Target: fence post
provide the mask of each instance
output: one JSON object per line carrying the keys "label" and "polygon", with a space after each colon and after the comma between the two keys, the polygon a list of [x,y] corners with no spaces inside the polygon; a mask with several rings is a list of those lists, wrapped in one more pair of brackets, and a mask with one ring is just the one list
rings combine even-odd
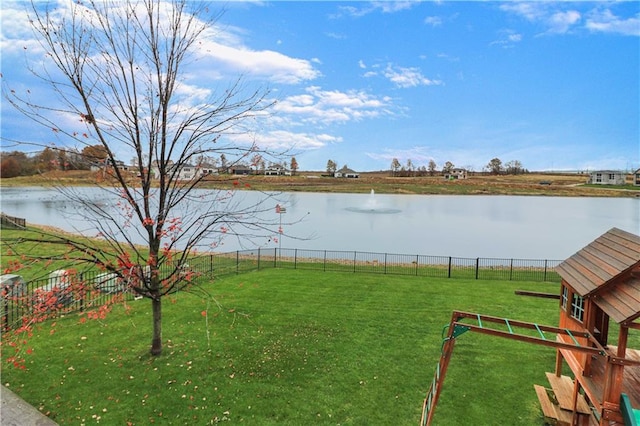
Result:
{"label": "fence post", "polygon": [[237,250],[236,253],[236,273],[239,273],[239,262],[240,264],[239,255],[239,250]]}
{"label": "fence post", "polygon": [[327,252],[325,249],[324,254],[323,267],[323,271],[327,272],[326,271],[326,266],[327,256]]}
{"label": "fence post", "polygon": [[357,251],[354,251],[353,266],[353,271],[355,274],[356,270],[356,263],[357,255]]}
{"label": "fence post", "polygon": [[79,290],[81,296],[80,301],[80,309],[79,307],[80,312],[84,312],[85,300],[87,293],[85,289],[84,280],[84,275],[82,272],[79,277],[80,279],[81,287]]}
{"label": "fence post", "polygon": [[213,257],[214,257],[213,253],[209,255],[209,273],[212,273],[213,271],[213,261],[214,263]]}
{"label": "fence post", "polygon": [[9,305],[8,294],[7,297],[4,297],[4,313],[2,317],[2,329],[5,331],[9,331]]}
{"label": "fence post", "polygon": [[260,264],[261,254],[261,250],[259,246],[258,250],[257,263],[257,267],[259,271],[260,269]]}
{"label": "fence post", "polygon": [[512,281],[513,279],[512,280],[513,272],[513,259],[509,260],[511,261],[510,266],[510,279],[508,280]]}
{"label": "fence post", "polygon": [[418,269],[419,259],[419,255],[416,255],[416,259],[415,264],[416,265],[415,270],[415,275],[418,276]]}
{"label": "fence post", "polygon": [[387,272],[387,253],[385,253],[384,256],[384,274],[388,273]]}
{"label": "fence post", "polygon": [[297,269],[297,257],[298,249],[296,248],[294,252],[294,269]]}
{"label": "fence post", "polygon": [[448,265],[448,278],[451,278],[452,262],[452,258],[450,255]]}
{"label": "fence post", "polygon": [[479,259],[481,258],[476,258],[476,262],[475,275],[475,279],[478,280],[479,276]]}
{"label": "fence post", "polygon": [[547,282],[547,259],[545,259],[544,262],[544,272],[543,281]]}

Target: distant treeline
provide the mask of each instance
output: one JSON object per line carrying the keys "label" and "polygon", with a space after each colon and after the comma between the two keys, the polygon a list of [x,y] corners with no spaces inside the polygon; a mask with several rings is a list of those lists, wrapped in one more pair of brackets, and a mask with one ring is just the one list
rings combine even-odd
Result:
{"label": "distant treeline", "polygon": [[83,151],[69,150],[65,150],[54,148],[46,148],[41,151],[31,154],[19,151],[5,152],[1,153],[0,174],[1,178],[10,178],[20,176],[29,176],[49,171],[58,170],[90,170],[91,166],[100,162],[104,162],[105,155],[88,145]]}

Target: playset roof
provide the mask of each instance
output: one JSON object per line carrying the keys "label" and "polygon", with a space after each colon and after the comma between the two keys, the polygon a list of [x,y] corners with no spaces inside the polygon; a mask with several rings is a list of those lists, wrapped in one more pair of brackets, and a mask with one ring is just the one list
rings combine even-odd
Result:
{"label": "playset roof", "polygon": [[586,298],[590,298],[617,323],[628,323],[640,317],[640,236],[616,228],[612,228],[557,266],[556,270],[565,282],[577,293]]}

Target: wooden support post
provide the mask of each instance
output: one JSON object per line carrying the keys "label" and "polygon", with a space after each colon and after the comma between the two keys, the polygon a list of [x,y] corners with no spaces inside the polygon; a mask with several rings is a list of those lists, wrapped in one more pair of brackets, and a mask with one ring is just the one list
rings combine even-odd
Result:
{"label": "wooden support post", "polygon": [[559,377],[562,373],[562,364],[563,358],[560,350],[558,348],[556,351],[556,361],[554,374]]}

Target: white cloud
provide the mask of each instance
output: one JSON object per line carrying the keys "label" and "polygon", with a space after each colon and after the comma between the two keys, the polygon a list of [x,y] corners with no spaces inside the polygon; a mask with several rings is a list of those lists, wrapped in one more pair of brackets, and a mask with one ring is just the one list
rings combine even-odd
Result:
{"label": "white cloud", "polygon": [[614,15],[610,10],[607,9],[602,11],[594,11],[587,20],[585,25],[588,30],[595,32],[604,32],[635,36],[640,36],[640,14],[627,19],[622,19]]}
{"label": "white cloud", "polygon": [[418,1],[378,1],[373,3],[376,8],[381,10],[384,13],[393,13],[410,9],[415,6],[421,3]]}
{"label": "white cloud", "polygon": [[23,5],[22,7],[12,8],[7,4],[3,3],[0,13],[1,26],[0,27],[1,32],[0,39],[0,49],[3,55],[20,52],[26,49],[32,52],[38,50],[44,53],[44,51],[33,37],[33,31],[28,24],[28,17]]}
{"label": "white cloud", "polygon": [[339,18],[345,15],[353,17],[362,17],[374,12],[391,13],[395,13],[411,9],[415,6],[420,5],[421,1],[415,0],[411,0],[409,1],[375,1],[367,3],[364,7],[346,6],[339,6],[338,11],[339,12],[331,16],[331,18]]}
{"label": "white cloud", "polygon": [[388,65],[382,74],[398,87],[403,88],[408,88],[422,86],[440,85],[443,83],[439,80],[433,80],[424,76],[418,68],[414,67],[399,67],[388,64]]}
{"label": "white cloud", "polygon": [[582,13],[575,9],[561,10],[566,4],[574,6],[574,2],[561,2],[557,3],[543,2],[510,2],[499,5],[501,10],[518,15],[533,23],[537,23],[546,27],[546,33],[557,34],[568,33],[582,23],[584,28],[592,32],[603,32],[634,36],[640,36],[640,14],[626,18],[617,16],[609,9],[593,8],[588,13]]}
{"label": "white cloud", "polygon": [[500,5],[500,9],[507,12],[513,13],[517,15],[521,16],[530,21],[536,21],[544,18],[547,14],[547,9],[546,5],[542,2],[506,2]]}
{"label": "white cloud", "polygon": [[444,59],[451,62],[459,62],[460,60],[460,58],[456,56],[452,56],[448,54],[444,53],[439,53],[435,56],[437,56],[437,58]]}
{"label": "white cloud", "polygon": [[[240,74],[281,84],[296,84],[318,78],[322,74],[312,65],[320,62],[318,58],[307,59],[290,57],[279,52],[270,50],[254,50],[244,45],[242,40],[244,30],[231,26],[220,26],[214,25],[202,34],[203,39],[195,53],[197,60],[191,70],[197,80],[203,80],[203,74],[208,79],[222,79],[231,76],[236,77]],[[24,3],[4,1],[0,12],[2,21],[0,43],[3,55],[14,53],[26,49],[31,53],[45,53],[35,39],[28,18]],[[69,13],[70,2],[61,1],[52,9],[55,17]],[[83,14],[85,24],[90,25],[90,10]]]}
{"label": "white cloud", "polygon": [[278,83],[295,84],[308,80],[313,80],[322,74],[312,66],[313,61],[289,57],[276,51],[266,50],[257,51],[244,47],[239,47],[224,45],[212,40],[208,40],[202,43],[202,48],[199,52],[204,62],[200,65],[201,72],[207,72],[211,76],[211,70],[217,69],[220,74],[220,65],[226,66],[226,71],[232,75],[240,73],[244,75],[265,79]]}
{"label": "white cloud", "polygon": [[327,32],[329,33],[325,33],[326,36],[337,40],[342,40],[347,38],[344,34],[340,34],[332,32]]}
{"label": "white cloud", "polygon": [[504,48],[509,48],[513,47],[517,43],[519,43],[522,39],[522,35],[511,30],[503,30],[499,39],[494,41],[489,44],[494,45],[500,46]]}
{"label": "white cloud", "polygon": [[548,31],[554,33],[565,33],[571,29],[575,25],[580,21],[581,17],[580,13],[574,10],[571,10],[563,12],[557,12],[548,17],[547,22],[549,29]]}
{"label": "white cloud", "polygon": [[343,138],[325,133],[321,133],[293,132],[285,130],[273,130],[257,134],[242,133],[229,135],[229,139],[236,143],[247,145],[255,143],[261,148],[273,151],[292,150],[313,150],[320,149],[330,144],[341,143]]}
{"label": "white cloud", "polygon": [[522,35],[520,34],[512,34],[508,35],[508,40],[512,42],[518,42],[522,40]]}
{"label": "white cloud", "polygon": [[277,103],[274,107],[275,117],[273,122],[287,123],[294,125],[309,123],[326,125],[336,123],[343,123],[388,115],[392,115],[393,106],[390,97],[377,97],[362,91],[353,90],[344,92],[336,90],[328,91],[316,86],[306,88],[306,93],[287,97]]}
{"label": "white cloud", "polygon": [[442,24],[442,18],[441,18],[437,16],[429,16],[424,19],[425,24],[431,25],[433,27],[441,26]]}
{"label": "white cloud", "polygon": [[546,7],[543,3],[529,2],[506,2],[500,5],[500,10],[501,10],[519,15],[530,21],[536,21],[540,19],[546,15]]}

